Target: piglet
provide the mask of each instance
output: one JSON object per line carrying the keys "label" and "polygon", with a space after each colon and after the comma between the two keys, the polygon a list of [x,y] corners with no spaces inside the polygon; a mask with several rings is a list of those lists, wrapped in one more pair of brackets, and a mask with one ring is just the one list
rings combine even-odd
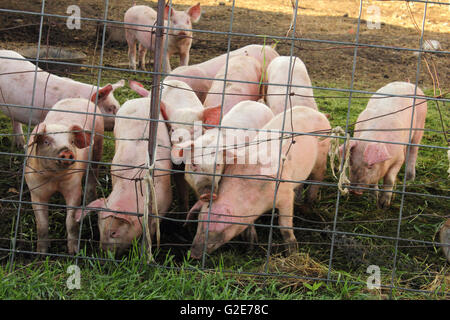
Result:
{"label": "piglet", "polygon": [[[407,146],[411,126],[419,130],[412,130],[411,144],[419,144],[422,138],[427,110],[427,103],[425,99],[418,97],[415,100],[411,97],[401,97],[405,96],[425,96],[419,87],[416,92],[414,84],[403,82],[393,82],[379,89],[377,93],[400,96],[390,96],[374,94],[369,101],[366,109],[362,111],[357,120],[354,137],[361,139],[383,141],[375,142],[355,140],[350,140],[350,180],[353,187],[352,192],[359,195],[364,192],[356,187],[374,188],[378,189],[379,180],[383,179],[383,191],[378,198],[378,207],[385,208],[390,206],[393,188],[398,173],[406,160]],[[406,180],[415,180],[415,168],[418,151],[418,146],[411,146],[406,171]],[[340,152],[343,154],[343,144]],[[400,143],[404,144],[393,144],[389,142]]]}
{"label": "piglet", "polygon": [[263,45],[251,44],[253,45],[248,45],[229,52],[216,57],[195,65],[203,70],[209,78],[214,78],[219,71],[226,65],[226,61],[234,57],[241,56],[253,57],[260,63],[262,70],[263,77],[262,81],[266,81],[266,71],[272,60],[279,56],[278,52],[272,47],[267,45]]}
{"label": "piglet", "polygon": [[[113,92],[124,85],[124,79],[114,84],[109,84],[101,88],[51,74],[38,68],[37,75],[35,74],[36,66],[30,62],[20,59],[26,59],[16,52],[8,50],[0,50],[0,107],[3,112],[12,119],[12,123],[13,131],[15,135],[15,143],[20,149],[24,144],[23,133],[21,123],[28,124],[31,115],[31,124],[35,125],[44,120],[49,109],[60,100],[67,98],[80,98],[89,99],[95,103],[98,90],[98,106],[103,114],[109,115],[109,117],[104,117],[105,130],[112,130],[114,126],[114,117],[120,105],[114,97]],[[35,75],[36,79],[35,93],[34,100],[32,99]],[[24,105],[26,108],[19,107]],[[3,104],[14,105],[9,106]]]}
{"label": "piglet", "polygon": [[[180,137],[188,135],[184,140],[192,139],[194,132],[194,122],[198,121],[207,124],[217,125],[219,120],[220,107],[205,109],[192,89],[184,82],[177,80],[166,80],[162,88],[160,107],[162,117],[167,121],[170,128],[169,132],[173,143],[178,143]],[[131,80],[129,83],[131,89],[144,97],[149,96],[150,92],[143,87],[139,82]]]}
{"label": "piglet", "polygon": [[[228,65],[224,65],[217,73],[205,100],[204,105],[207,108],[222,106],[223,111],[223,115],[227,114],[239,101],[250,100],[257,101],[260,97],[260,84],[262,72],[261,65],[257,59],[249,56],[236,56],[229,59]],[[244,82],[237,82],[239,81],[246,81]]]}
{"label": "piglet", "polygon": [[[169,24],[168,20],[170,17],[170,28],[176,29],[163,30],[164,34],[162,47],[165,48],[165,41],[168,41],[167,46],[167,53],[164,58],[165,60],[165,72],[171,72],[170,57],[176,53],[180,55],[180,66],[187,66],[189,62],[189,53],[192,42],[193,35],[192,31],[192,23],[196,23],[200,19],[201,13],[200,3],[195,4],[197,5],[192,6],[185,11],[178,11],[166,5],[164,13],[164,26],[168,28]],[[146,25],[144,26],[129,25],[125,24],[125,35],[128,45],[128,52],[130,63],[130,68],[136,71],[136,43],[139,43],[139,68],[144,69],[145,65],[145,55],[147,50],[155,51],[155,26],[157,18],[157,11],[147,6],[139,5],[133,6],[126,11],[124,18],[124,22],[133,24]]]}
{"label": "piglet", "polygon": [[[98,225],[100,233],[100,244],[103,250],[109,250],[119,255],[128,249],[134,239],[139,238],[142,233],[142,218],[135,214],[143,214],[145,205],[144,186],[143,178],[147,173],[146,163],[148,148],[149,121],[123,118],[117,118],[114,130],[114,135],[116,140],[114,157],[112,161],[111,171],[112,181],[112,191],[107,199],[101,198],[92,202],[87,206],[87,210],[95,208],[99,209],[98,214]],[[163,122],[159,122],[157,130],[157,145],[155,161],[154,179],[157,201],[158,215],[163,217],[169,208],[172,200],[172,193],[168,171],[172,168],[170,158],[170,142],[167,129]],[[118,112],[118,117],[127,117],[143,119],[149,119],[150,99],[146,98],[140,98],[127,101]],[[156,220],[149,216],[151,236],[156,233]],[[78,209],[76,216],[78,221],[82,218],[82,210]]]}
{"label": "piglet", "polygon": [[[69,111],[94,113],[95,107],[93,103],[85,99],[65,99],[58,102],[48,113],[44,120],[35,127],[28,142],[27,155],[27,163],[25,171],[25,179],[31,194],[31,199],[37,225],[37,251],[43,253],[47,253],[49,248],[48,233],[48,204],[52,195],[57,192],[62,194],[68,206],[79,206],[82,195],[82,185],[87,163],[82,161],[88,161],[89,145],[92,149],[92,161],[97,162],[101,161],[103,142],[103,117],[95,116],[95,125],[93,121],[94,115],[66,112]],[[68,252],[73,255],[77,250],[77,241],[79,226],[75,218],[75,209],[67,208],[66,226],[67,228]],[[88,201],[96,198],[95,190],[98,173],[98,168],[96,164],[92,164],[86,192]],[[92,133],[94,133],[93,145],[90,146]]]}
{"label": "piglet", "polygon": [[[273,59],[279,56],[275,49],[270,46],[260,45],[252,44],[254,45],[248,45],[221,55],[197,64],[189,66],[182,66],[175,69],[164,79],[167,80],[179,80],[187,83],[195,92],[202,103],[204,103],[206,96],[212,85],[212,81],[220,70],[220,69],[224,67],[228,59],[238,56],[247,56],[255,58],[261,65],[263,73],[265,75],[267,67]],[[263,81],[266,81],[265,76],[264,77]]]}
{"label": "piglet", "polygon": [[[214,172],[216,175],[214,178],[214,192],[217,192],[220,179],[226,164],[235,163],[245,163],[245,152],[246,145],[256,136],[257,132],[255,129],[260,129],[271,120],[274,116],[271,110],[265,105],[261,103],[247,100],[239,102],[230,112],[225,115],[221,124],[223,127],[231,127],[221,129],[217,127],[206,131],[203,135],[199,137],[194,141],[187,141],[173,146],[180,149],[179,156],[184,156],[186,165],[185,179],[194,190],[196,194],[201,201],[209,201],[212,196],[213,200],[217,197],[216,193],[211,194]],[[217,148],[219,152],[216,160],[216,152]]]}
{"label": "piglet", "polygon": [[[273,208],[276,184],[275,179],[277,175],[281,130],[292,132],[304,133],[330,130],[330,125],[327,119],[323,114],[308,107],[294,107],[290,113],[286,114],[286,121],[283,129],[283,114],[274,117],[263,129],[274,130],[270,133],[260,131],[251,143],[258,149],[249,152],[249,156],[258,155],[257,160],[247,164],[226,166],[224,172],[226,176],[221,179],[216,199],[209,208],[209,203],[204,204],[201,211],[196,235],[191,248],[191,256],[196,259],[201,258],[206,241],[206,251],[210,253],[242,232],[262,214]],[[297,245],[296,239],[292,229],[293,223],[295,189],[301,185],[308,178],[318,181],[322,181],[326,170],[327,154],[329,147],[329,137],[321,140],[317,136],[305,135],[287,135],[282,145],[280,179],[290,182],[280,182],[276,195],[275,206],[278,211],[278,223],[282,227],[281,232],[290,252],[296,251]],[[315,189],[309,189],[309,197],[317,197],[317,184]],[[210,231],[206,239],[206,228]],[[245,180],[245,175],[253,178]],[[254,179],[259,177],[263,179]]]}
{"label": "piglet", "polygon": [[[286,110],[291,108],[293,106],[306,106],[318,110],[318,109],[313,96],[313,91],[311,87],[311,82],[306,67],[302,61],[297,57],[281,56],[274,59],[268,67],[267,72],[268,83],[266,95],[266,102],[276,115],[285,111],[286,98],[286,94],[288,94]],[[287,90],[286,86],[290,86],[293,85]],[[292,93],[295,95],[290,95]]]}

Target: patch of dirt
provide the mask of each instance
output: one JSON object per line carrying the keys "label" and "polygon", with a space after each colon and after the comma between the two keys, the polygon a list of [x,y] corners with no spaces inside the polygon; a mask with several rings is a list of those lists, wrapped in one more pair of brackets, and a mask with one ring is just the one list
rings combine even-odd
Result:
{"label": "patch of dirt", "polygon": [[[355,42],[360,1],[340,0],[322,1],[299,1],[300,7],[298,16],[297,35],[306,40],[279,40],[277,49],[281,55],[289,55],[293,45],[293,53],[301,58],[308,68],[313,84],[327,83],[350,87],[355,48],[351,45]],[[226,52],[228,37],[225,33],[230,30],[230,19],[233,12],[232,32],[250,35],[267,35],[265,42],[271,44],[277,41],[273,38],[285,36],[291,22],[292,10],[289,0],[236,1],[236,6],[233,10],[230,1],[202,0],[202,17],[194,29],[212,31],[216,34],[197,32],[194,36],[190,64],[201,62]],[[354,88],[376,90],[388,82],[398,80],[415,82],[418,62],[417,56],[408,51],[367,47],[360,47],[357,52]],[[361,21],[359,37],[359,43],[380,46],[415,48],[419,46],[420,34],[414,27],[407,5],[401,2],[364,1],[362,12],[363,19],[370,19],[369,5],[377,5],[380,9],[381,29],[369,29],[366,20]],[[45,24],[42,30],[42,43],[77,48],[92,57],[88,63],[96,63],[101,50],[95,41],[101,37],[97,22],[83,21],[81,30],[68,30],[62,18],[44,17]],[[36,44],[38,38],[40,17],[14,13],[0,13],[0,29],[5,29],[0,35],[4,48],[16,49],[25,43]],[[425,38],[439,40],[444,51],[450,49],[449,11],[445,5],[428,5]],[[443,54],[427,54],[427,61],[432,72],[437,71],[441,88],[448,88],[450,79],[450,56]],[[128,62],[126,44],[108,43],[104,55],[105,65],[126,67]],[[105,10],[103,1],[83,0],[78,2],[83,18],[103,18]],[[111,0],[108,10],[108,19],[122,21],[124,13],[131,5],[131,1]],[[21,2],[4,0],[0,6],[3,8],[41,12],[41,1],[31,0],[25,8]],[[66,10],[72,2],[65,0],[46,2],[45,12],[50,14],[67,15]],[[254,43],[263,43],[265,39],[246,36],[231,36],[231,49]],[[434,85],[423,59],[420,65],[420,85],[427,87]],[[409,4],[417,25],[422,26],[423,4]],[[172,1],[177,9],[184,9],[198,1],[188,0]],[[136,4],[146,4],[155,8],[156,1],[140,1]],[[318,43],[319,39],[343,43]],[[177,67],[178,61],[176,57],[172,64]]]}

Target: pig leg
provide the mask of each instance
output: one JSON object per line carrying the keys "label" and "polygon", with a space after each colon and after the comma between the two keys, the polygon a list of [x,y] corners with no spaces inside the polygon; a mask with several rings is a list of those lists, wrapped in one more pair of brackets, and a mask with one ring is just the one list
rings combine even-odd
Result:
{"label": "pig leg", "polygon": [[[406,168],[406,180],[411,181],[415,180],[415,170],[416,162],[418,154],[419,147],[415,146],[411,146],[410,148],[410,152]],[[423,135],[423,131],[418,131],[416,132],[415,132],[412,138],[411,143],[415,144],[419,144],[421,140]]]}
{"label": "pig leg", "polygon": [[402,165],[401,161],[400,164],[397,163],[392,166],[384,177],[383,182],[384,185],[383,188],[385,191],[379,193],[381,193],[378,198],[378,206],[381,208],[388,208],[390,205],[392,197],[392,192],[386,192],[388,191],[392,191],[396,180],[397,175]]}
{"label": "pig leg", "polygon": [[165,58],[164,56],[165,66],[165,67],[163,71],[163,72],[168,73],[172,72],[171,71],[170,61],[170,57],[169,54],[166,54]]}
{"label": "pig leg", "polygon": [[242,235],[242,236],[244,240],[245,241],[249,243],[249,250],[253,250],[254,249],[254,245],[258,243],[258,238],[255,227],[254,225],[251,225],[247,227]]}
{"label": "pig leg", "polygon": [[49,199],[43,199],[34,193],[32,191],[31,195],[31,199],[33,203],[32,205],[35,217],[37,228],[37,251],[41,253],[47,253],[49,248],[48,233],[48,205],[36,204],[39,203],[47,203]]}
{"label": "pig leg", "polygon": [[[89,203],[97,199],[97,195],[96,188],[98,179],[99,171],[99,165],[96,163],[92,163],[89,172],[88,183],[86,189],[86,202]],[[103,137],[97,134],[94,139],[93,151],[92,160],[95,162],[100,162],[102,158],[103,146]]]}
{"label": "pig leg", "polygon": [[[181,211],[186,212],[190,211],[189,210],[189,190],[187,186],[187,184],[184,178],[184,172],[178,172],[173,175],[175,183],[179,198],[179,204],[181,207]],[[184,171],[184,165],[178,165],[174,166],[175,171],[176,170]]]}
{"label": "pig leg", "polygon": [[188,66],[189,58],[189,51],[188,49],[186,53],[180,53],[180,66]]}
{"label": "pig leg", "polygon": [[[68,243],[67,241],[68,250],[69,254],[74,254],[78,251],[77,245],[78,241],[77,241],[79,233],[79,224],[76,220],[75,214],[77,210],[72,208],[67,208],[66,225],[67,233],[67,237]],[[81,197],[81,188],[77,186],[76,190],[70,189],[72,190],[66,190],[63,194],[67,206],[79,206]]]}
{"label": "pig leg", "polygon": [[[280,229],[282,236],[287,247],[288,253],[291,254],[298,251],[297,241],[294,234],[293,229],[293,215],[294,209],[293,204],[295,195],[293,189],[287,190],[289,189],[281,190],[281,187],[278,194],[279,198],[277,207],[279,212],[278,223],[279,225],[286,228]],[[279,195],[283,195],[282,197]]]}
{"label": "pig leg", "polygon": [[23,149],[23,148],[25,144],[24,136],[23,135],[22,124],[19,122],[12,120],[12,126],[14,135],[13,138],[13,142],[16,146],[19,149]]}
{"label": "pig leg", "polygon": [[127,35],[128,51],[129,63],[130,69],[135,70],[136,70],[136,41],[133,37],[133,39],[129,39],[129,38]]}
{"label": "pig leg", "polygon": [[139,63],[138,68],[145,71],[145,60],[147,49],[141,44],[138,45],[139,49]]}
{"label": "pig leg", "polygon": [[[318,158],[318,160],[315,167],[311,173],[309,179],[314,181],[317,182],[322,182],[324,179],[325,174],[326,170],[327,160],[326,154],[324,157],[321,157],[320,162]],[[317,200],[318,193],[319,191],[320,185],[316,184],[311,184],[308,189],[307,194],[306,202],[310,204],[311,204]]]}

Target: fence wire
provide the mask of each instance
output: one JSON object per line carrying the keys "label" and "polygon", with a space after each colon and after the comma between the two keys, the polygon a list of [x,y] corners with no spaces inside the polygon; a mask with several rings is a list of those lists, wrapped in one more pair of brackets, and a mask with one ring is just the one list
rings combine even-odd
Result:
{"label": "fence wire", "polygon": [[[47,169],[34,169],[29,164],[30,159],[60,161],[58,156],[27,155],[32,144],[24,144],[24,150],[15,150],[8,139],[21,137],[21,133],[1,130],[0,141],[13,150],[1,147],[0,156],[4,158],[1,173],[6,180],[2,189],[0,225],[11,225],[0,230],[0,251],[8,255],[11,271],[20,261],[20,255],[73,258],[78,265],[79,260],[121,261],[98,256],[100,246],[91,214],[82,215],[76,246],[79,254],[73,255],[66,252],[38,252],[34,225],[31,218],[34,206],[50,208],[49,216],[67,210],[71,212],[78,210],[108,214],[137,217],[142,231],[143,246],[157,247],[157,243],[146,243],[145,213],[139,210],[90,207],[87,192],[93,170],[98,170],[95,183],[103,198],[107,198],[114,188],[110,180],[128,180],[133,185],[137,208],[147,192],[144,182],[148,171],[153,179],[170,176],[174,180],[181,175],[212,177],[209,199],[197,209],[199,217],[193,217],[193,209],[183,208],[181,196],[173,191],[173,203],[167,211],[152,212],[155,203],[149,202],[148,222],[161,221],[162,250],[180,247],[186,255],[194,238],[191,229],[200,224],[205,228],[199,267],[206,272],[214,272],[210,265],[219,253],[207,254],[217,224],[244,227],[243,238],[235,237],[228,239],[222,252],[241,246],[257,245],[260,251],[253,253],[263,261],[260,271],[236,271],[224,269],[223,273],[299,280],[324,281],[330,283],[341,283],[339,271],[347,266],[345,262],[367,266],[377,264],[390,271],[389,284],[385,281],[379,287],[389,291],[391,298],[394,290],[449,295],[448,287],[444,293],[426,289],[423,285],[400,286],[399,274],[405,263],[401,250],[411,249],[416,254],[429,255],[432,247],[435,256],[443,256],[439,248],[450,245],[436,239],[438,230],[443,221],[450,218],[449,178],[431,173],[427,182],[407,182],[407,173],[399,178],[402,182],[389,189],[390,183],[354,183],[344,185],[350,190],[376,193],[376,200],[386,192],[396,196],[385,216],[368,219],[367,213],[377,209],[370,204],[375,200],[370,196],[357,203],[361,210],[357,213],[348,203],[352,197],[342,194],[341,184],[327,173],[324,180],[298,180],[285,178],[286,161],[298,137],[314,137],[318,140],[337,139],[343,146],[343,159],[350,141],[374,142],[405,147],[405,172],[407,172],[412,147],[433,151],[441,175],[449,165],[439,152],[449,151],[448,104],[450,100],[448,88],[441,87],[441,77],[448,79],[446,74],[439,74],[436,61],[448,61],[450,52],[444,47],[430,47],[426,35],[427,9],[431,6],[439,6],[443,12],[449,9],[450,3],[424,0],[395,1],[407,8],[411,22],[418,33],[419,47],[413,48],[361,42],[362,15],[367,5],[377,3],[359,0],[354,41],[307,38],[299,27],[301,1],[292,0],[292,21],[286,35],[262,35],[234,31],[240,1],[232,0],[225,7],[231,9],[227,31],[177,28],[171,17],[172,10],[179,10],[178,4],[169,0],[168,25],[129,23],[112,18],[110,0],[99,1],[103,8],[101,18],[78,16],[80,22],[95,29],[94,55],[91,64],[56,61],[48,58],[50,45],[67,46],[69,42],[50,40],[54,28],[63,27],[72,16],[48,12],[48,1],[42,0],[39,12],[0,7],[0,16],[19,15],[30,19],[39,18],[38,24],[27,21],[12,27],[0,27],[0,31],[6,35],[22,28],[38,27],[36,58],[19,58],[0,55],[1,65],[25,60],[35,64],[34,70],[0,73],[0,77],[32,73],[34,77],[30,104],[19,104],[9,101],[11,88],[0,85],[0,106],[5,114],[27,113],[25,141],[32,141],[40,135],[32,131],[33,123],[32,111],[48,112],[48,107],[36,105],[38,76],[50,65],[89,69],[93,77],[97,73],[91,94],[96,111],[54,110],[68,115],[91,116],[93,129],[98,118],[146,122],[145,130],[151,132],[136,138],[117,137],[111,133],[99,133],[91,129],[87,160],[69,159],[65,161],[85,165],[85,169],[69,169],[66,176],[83,172],[83,191],[79,205],[62,204],[61,199],[47,203],[30,200],[30,193],[51,183],[53,178],[34,188],[27,188],[26,175],[45,174]],[[285,87],[284,98],[281,127],[277,137],[220,145],[221,132],[228,130],[254,131],[256,135],[274,132],[264,128],[253,129],[222,125],[225,109],[220,107],[219,124],[203,123],[197,126],[190,122],[161,119],[159,113],[164,88],[175,88],[162,77],[223,82],[222,90],[217,91],[176,88],[197,94],[220,95],[222,107],[227,96],[252,96],[253,100],[266,99],[272,94],[227,93],[227,86],[234,84]],[[153,47],[154,37],[160,30],[166,37],[170,32],[181,31],[192,32],[193,36],[185,36],[193,41],[207,41],[211,47],[225,56],[223,77],[181,75],[166,71],[165,61],[160,65],[159,53],[163,58],[170,53],[169,41],[157,44],[152,71],[136,70],[105,64],[112,46],[107,30],[142,30],[138,27],[151,27],[147,33]],[[368,90],[356,89],[358,60],[361,50],[391,50],[404,53],[417,53],[413,95],[390,94]],[[168,146],[158,142],[151,130],[159,125],[181,125],[219,130],[213,146],[202,146],[200,156],[213,156],[213,172],[209,173],[181,168],[173,164],[168,170],[157,165],[173,158],[156,158],[157,150],[172,149],[173,145]],[[271,83],[265,80],[264,71],[260,81],[229,80],[229,64],[234,48],[256,43],[269,47],[269,40],[289,56],[288,84]],[[345,88],[317,85],[313,76],[311,85],[303,86],[292,83],[296,57],[314,51],[340,52],[347,49],[353,49],[350,84]],[[259,212],[250,210],[238,218],[248,218],[253,222],[239,222],[234,215],[212,212],[215,201],[211,195],[218,193],[215,181],[221,179],[259,183],[274,183],[270,209]],[[148,100],[149,114],[146,118],[102,113],[99,106],[101,84],[108,80],[139,79],[151,93]],[[232,174],[217,171],[221,152],[262,145],[270,142],[278,143],[276,169],[273,174]],[[347,102],[343,135],[335,134],[333,128],[344,123],[334,120],[336,110],[327,115],[332,129],[296,132],[292,123],[292,97],[313,98],[317,100],[319,111],[325,112],[322,103],[330,99]],[[317,258],[327,267],[326,275],[312,276],[273,271],[274,258],[284,245],[291,245],[278,235],[293,231],[296,235],[295,246],[301,252],[320,253]],[[279,207],[280,187],[288,184],[297,184],[303,187],[321,187],[321,198],[316,205],[305,208],[296,197],[294,216],[281,213]],[[394,97],[412,99],[412,104],[403,109],[355,121],[355,101],[381,100]],[[149,162],[134,164],[113,163],[114,142],[143,142],[149,145]],[[411,111],[410,127],[383,129],[354,129],[358,123],[380,121],[403,111]],[[348,134],[377,131],[408,132],[408,142],[351,137],[347,139]],[[428,111],[436,109],[439,118],[432,127],[414,127],[415,110],[428,102]],[[99,135],[105,142],[104,162],[93,159],[94,140]],[[434,221],[421,226],[413,225],[420,237],[410,234],[402,237],[402,226],[422,219]],[[432,79],[433,95],[420,95],[416,89],[425,87],[424,73]],[[435,277],[446,274],[418,270],[419,266],[411,266],[408,275]],[[415,131],[434,135],[427,143],[413,143],[412,138]],[[423,5],[422,26],[415,21],[413,4]],[[62,76],[75,79],[88,73],[84,71],[68,71]],[[171,237],[164,233],[165,223],[179,232]],[[314,96],[295,93],[296,88],[315,90]],[[173,268],[158,263],[157,259],[150,262],[151,266],[167,269]],[[293,226],[282,226],[280,220],[293,219]],[[428,174],[426,163],[418,171],[418,176]],[[65,242],[65,238],[50,237],[47,242]],[[345,162],[339,161],[339,172],[345,172]],[[164,1],[158,1],[158,8],[162,13]],[[191,50],[191,57],[199,54],[194,46]],[[350,284],[363,285],[367,283],[350,280]],[[94,62],[100,40],[98,63]],[[126,56],[126,45],[118,49]],[[190,195],[190,206],[198,200]],[[433,261],[444,264],[444,257]],[[127,94],[126,99],[131,100],[134,96]],[[48,85],[43,92],[45,101]],[[386,250],[390,250],[391,258],[387,257]],[[220,54],[201,59],[205,61]],[[74,133],[70,130],[55,133]],[[410,200],[419,198],[419,204]],[[10,46],[6,40],[4,50]],[[28,44],[34,44],[30,36]],[[315,46],[308,49],[304,44]],[[146,5],[157,6],[146,1]]]}

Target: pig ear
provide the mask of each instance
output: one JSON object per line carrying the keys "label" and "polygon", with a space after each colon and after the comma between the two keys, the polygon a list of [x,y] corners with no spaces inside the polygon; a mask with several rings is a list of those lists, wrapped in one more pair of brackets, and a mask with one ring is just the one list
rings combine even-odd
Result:
{"label": "pig ear", "polygon": [[[357,142],[358,141],[352,140],[351,140],[347,143],[350,143],[350,151],[356,146]],[[342,144],[339,148],[339,155],[341,159],[343,156],[344,144]]]}
{"label": "pig ear", "polygon": [[[98,101],[100,101],[106,98],[113,90],[113,86],[110,84],[107,85],[99,90],[98,93]],[[97,93],[94,93],[91,98],[91,101],[94,102],[96,101],[96,97]]]}
{"label": "pig ear", "polygon": [[166,107],[163,101],[161,99],[160,103],[160,107],[161,115],[162,115],[164,120],[168,121],[169,119],[166,111]]}
{"label": "pig ear", "polygon": [[35,133],[32,138],[32,142],[38,144],[42,143],[45,137],[46,131],[46,124],[44,123],[40,123],[36,126],[38,127]]}
{"label": "pig ear", "polygon": [[106,208],[106,202],[105,198],[101,198],[96,200],[87,205],[85,210],[81,209],[77,209],[75,213],[75,218],[77,222],[80,222],[82,217],[84,216],[92,210],[88,210],[94,208]]}
{"label": "pig ear", "polygon": [[73,125],[69,131],[73,131],[74,141],[75,146],[80,149],[86,148],[90,145],[90,141],[91,135],[89,132],[83,130],[80,126],[76,125]]}
{"label": "pig ear", "polygon": [[125,81],[126,80],[122,79],[121,80],[117,82],[114,84],[112,84],[113,90],[113,91],[119,88],[124,87],[125,83]]}
{"label": "pig ear", "polygon": [[144,97],[148,97],[150,93],[148,90],[146,90],[142,84],[138,82],[133,80],[129,80],[129,84],[130,88],[141,96]]}
{"label": "pig ear", "polygon": [[[217,107],[208,108],[204,109],[202,118],[203,124],[219,125],[220,121],[221,110],[221,106],[217,106]],[[209,127],[205,127],[205,129],[212,129]]]}
{"label": "pig ear", "polygon": [[[169,11],[170,7],[168,4],[166,4],[164,12],[164,20],[168,20]],[[173,14],[174,10],[172,7],[171,12],[171,17]]]}
{"label": "pig ear", "polygon": [[364,160],[369,166],[372,165],[376,163],[382,162],[391,158],[391,156],[388,151],[385,144],[381,143],[369,143],[365,149],[364,154]]}
{"label": "pig ear", "polygon": [[200,3],[195,4],[197,5],[192,6],[187,10],[187,14],[191,17],[191,22],[194,23],[198,22],[200,18],[201,14],[201,10]]}

